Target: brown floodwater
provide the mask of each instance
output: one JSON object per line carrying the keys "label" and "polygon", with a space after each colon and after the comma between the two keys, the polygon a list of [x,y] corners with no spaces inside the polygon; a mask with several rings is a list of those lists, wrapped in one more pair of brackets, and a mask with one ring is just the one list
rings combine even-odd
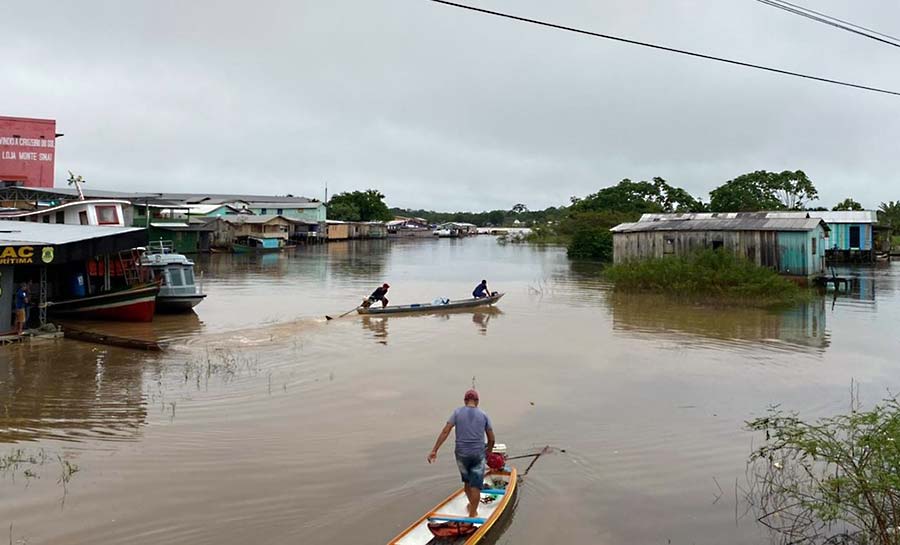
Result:
{"label": "brown floodwater", "polygon": [[[744,510],[745,462],[754,438],[742,426],[776,402],[809,416],[829,415],[847,408],[851,380],[858,382],[863,402],[875,402],[900,386],[898,323],[900,316],[900,264],[842,270],[860,278],[854,292],[781,311],[707,307],[612,293],[594,266],[569,263],[562,249],[499,244],[490,237],[459,240],[339,243],[279,255],[198,257],[209,298],[187,316],[164,316],[151,324],[105,324],[108,331],[167,341],[165,352],[149,353],[64,340],[39,340],[0,348],[0,527],[15,544],[339,544],[384,543],[459,485],[449,443],[432,466],[424,460],[441,426],[474,380],[500,440],[516,455],[547,445],[566,450],[541,458],[523,483],[512,519],[495,542],[507,544],[571,543],[748,544],[769,542],[767,533]],[[466,296],[482,277],[507,294],[496,309],[424,316],[323,319],[347,311],[380,282],[389,281],[394,304]]]}

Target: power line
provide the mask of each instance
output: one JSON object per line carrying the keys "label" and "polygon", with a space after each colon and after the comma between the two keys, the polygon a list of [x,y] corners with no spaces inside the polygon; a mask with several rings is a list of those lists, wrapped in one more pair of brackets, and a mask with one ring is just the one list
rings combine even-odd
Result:
{"label": "power line", "polygon": [[444,0],[428,0],[432,2],[475,12],[551,28],[640,46],[703,59],[709,60],[807,79],[896,96],[900,96],[900,91],[896,91],[868,86],[775,68],[674,48],[585,30],[490,10]]}
{"label": "power line", "polygon": [[898,38],[885,34],[810,9],[782,0],[756,0],[757,2],[767,5],[846,31],[874,40],[896,47],[900,48],[900,38]]}

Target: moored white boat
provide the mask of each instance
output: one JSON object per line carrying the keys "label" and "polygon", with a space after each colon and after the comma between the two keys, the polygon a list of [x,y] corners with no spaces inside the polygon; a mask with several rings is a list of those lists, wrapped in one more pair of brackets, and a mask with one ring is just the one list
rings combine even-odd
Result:
{"label": "moored white boat", "polygon": [[174,253],[171,241],[150,242],[147,250],[141,257],[141,266],[150,271],[151,279],[159,282],[160,286],[156,301],[156,311],[161,312],[187,312],[202,301],[206,296],[196,284],[194,272],[194,263],[182,254]]}

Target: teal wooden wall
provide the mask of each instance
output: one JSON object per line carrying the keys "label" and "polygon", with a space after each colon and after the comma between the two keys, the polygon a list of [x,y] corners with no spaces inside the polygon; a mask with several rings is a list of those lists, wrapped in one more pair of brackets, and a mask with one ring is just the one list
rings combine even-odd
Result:
{"label": "teal wooden wall", "polygon": [[[865,250],[871,250],[873,241],[872,224],[833,223],[828,223],[831,230],[828,242],[828,249],[848,250],[852,249]],[[860,231],[860,247],[850,247],[850,228],[854,226],[859,227]]]}
{"label": "teal wooden wall", "polygon": [[[778,262],[778,272],[798,276],[810,276],[824,273],[824,265],[826,242],[824,229],[820,226],[813,231],[803,232],[779,232],[777,237],[779,257]],[[815,239],[815,248],[813,248],[813,239]]]}

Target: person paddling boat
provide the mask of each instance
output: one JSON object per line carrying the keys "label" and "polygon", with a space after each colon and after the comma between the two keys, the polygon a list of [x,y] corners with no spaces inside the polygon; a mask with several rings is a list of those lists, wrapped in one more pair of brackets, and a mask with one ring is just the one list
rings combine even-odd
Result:
{"label": "person paddling boat", "polygon": [[375,289],[369,297],[361,303],[362,308],[368,308],[377,301],[381,301],[383,308],[387,306],[389,301],[385,296],[390,287],[386,282],[383,285]]}

